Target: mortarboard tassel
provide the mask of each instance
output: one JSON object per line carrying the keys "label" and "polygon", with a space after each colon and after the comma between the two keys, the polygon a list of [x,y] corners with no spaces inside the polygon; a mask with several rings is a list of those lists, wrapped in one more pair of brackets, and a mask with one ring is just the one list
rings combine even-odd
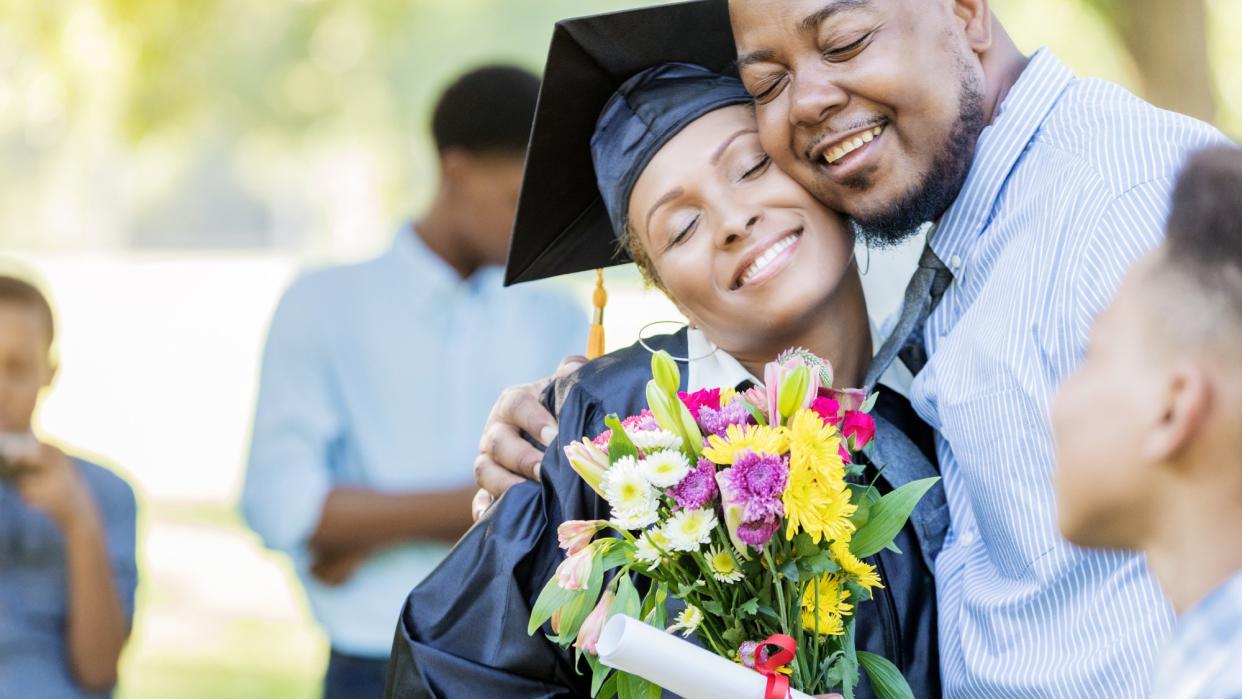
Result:
{"label": "mortarboard tassel", "polygon": [[602,269],[597,269],[597,281],[593,296],[594,313],[592,323],[590,327],[586,355],[587,359],[596,359],[604,354],[605,340],[603,321],[604,308],[607,302],[607,293],[604,287]]}

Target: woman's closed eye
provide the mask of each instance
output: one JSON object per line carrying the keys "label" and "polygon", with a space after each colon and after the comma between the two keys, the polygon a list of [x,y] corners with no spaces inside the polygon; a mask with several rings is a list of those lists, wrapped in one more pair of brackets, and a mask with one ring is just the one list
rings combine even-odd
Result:
{"label": "woman's closed eye", "polygon": [[691,219],[683,224],[678,232],[671,236],[669,241],[665,248],[667,250],[687,240],[697,227],[700,217],[696,215]]}
{"label": "woman's closed eye", "polygon": [[754,179],[762,175],[768,168],[771,162],[771,158],[764,152],[754,160],[751,165],[740,177],[740,181],[745,181]]}

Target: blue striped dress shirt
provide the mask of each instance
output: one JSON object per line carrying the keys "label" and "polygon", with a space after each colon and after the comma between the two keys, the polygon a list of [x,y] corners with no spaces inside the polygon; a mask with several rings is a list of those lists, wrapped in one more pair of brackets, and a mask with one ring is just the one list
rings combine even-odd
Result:
{"label": "blue striped dress shirt", "polygon": [[1171,628],[1173,613],[1141,557],[1127,553],[1085,551],[1068,544],[1058,533],[1053,484],[1053,442],[1047,414],[1053,391],[1080,361],[1093,317],[1108,303],[1130,263],[1160,242],[1174,180],[1188,153],[1226,139],[1207,124],[1153,107],[1112,83],[1077,78],[1051,52],[1036,53],[979,141],[971,170],[959,197],[932,234],[931,247],[954,273],[954,281],[924,327],[930,362],[914,381],[911,398],[918,412],[939,432],[938,448],[953,525],[937,563],[943,684],[947,697],[1140,697],[1147,692],[1157,649]]}

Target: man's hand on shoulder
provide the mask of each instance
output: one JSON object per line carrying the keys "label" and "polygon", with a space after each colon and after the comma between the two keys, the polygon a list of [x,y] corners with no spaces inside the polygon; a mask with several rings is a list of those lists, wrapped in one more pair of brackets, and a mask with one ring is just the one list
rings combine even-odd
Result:
{"label": "man's hand on shoulder", "polygon": [[474,468],[475,480],[481,490],[475,499],[472,508],[476,520],[492,502],[510,487],[526,480],[540,480],[539,469],[544,452],[529,443],[523,435],[530,435],[546,448],[556,438],[558,427],[556,418],[545,409],[540,399],[543,392],[552,380],[570,375],[585,363],[586,358],[575,356],[563,359],[555,374],[551,377],[506,389],[493,407],[485,426]]}

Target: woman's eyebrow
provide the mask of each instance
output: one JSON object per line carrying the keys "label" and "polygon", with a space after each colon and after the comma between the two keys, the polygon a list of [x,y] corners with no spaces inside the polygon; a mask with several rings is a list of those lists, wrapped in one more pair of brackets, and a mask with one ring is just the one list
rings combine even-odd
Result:
{"label": "woman's eyebrow", "polygon": [[683,195],[684,191],[680,186],[668,191],[655,202],[651,208],[646,218],[645,226],[645,230],[650,231],[650,222],[656,210],[668,203]]}
{"label": "woman's eyebrow", "polygon": [[746,127],[732,134],[726,139],[722,143],[712,155],[710,161],[713,165],[717,164],[730,145],[739,137],[748,134],[757,133],[757,128],[753,127]]}

